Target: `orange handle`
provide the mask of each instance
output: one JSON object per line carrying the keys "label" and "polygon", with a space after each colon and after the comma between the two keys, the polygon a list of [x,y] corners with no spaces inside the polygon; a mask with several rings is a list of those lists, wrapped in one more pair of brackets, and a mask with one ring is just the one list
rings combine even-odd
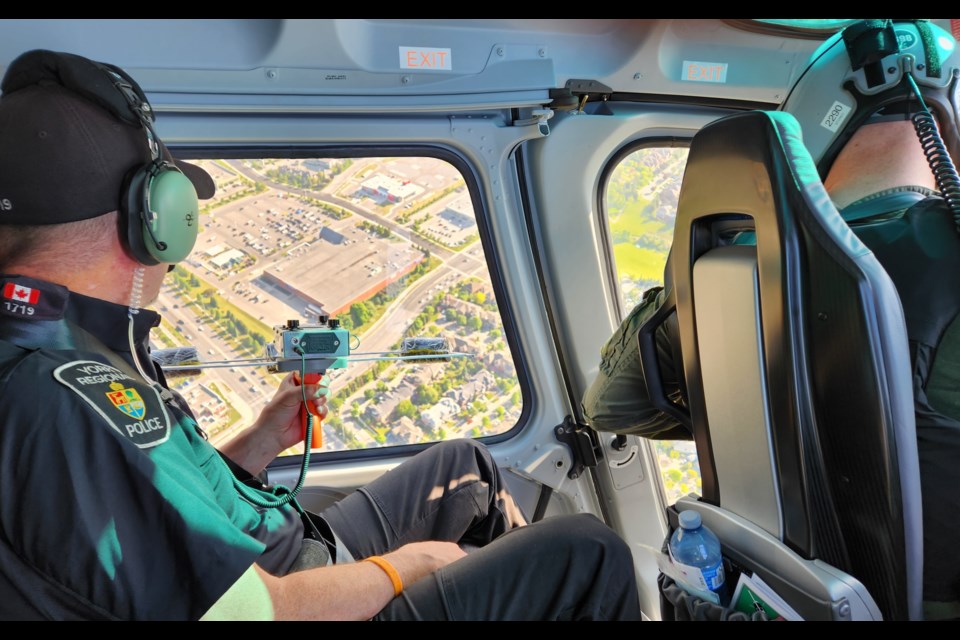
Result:
{"label": "orange handle", "polygon": [[[306,405],[302,405],[300,409],[301,427],[301,439],[306,439],[306,434],[308,417],[307,410],[314,416],[311,443],[311,449],[317,449],[322,448],[322,427],[321,422],[323,416],[319,413],[315,404],[309,401]],[[304,384],[318,384],[321,380],[324,374],[313,372],[304,374]],[[294,376],[294,382],[297,384],[298,376]]]}

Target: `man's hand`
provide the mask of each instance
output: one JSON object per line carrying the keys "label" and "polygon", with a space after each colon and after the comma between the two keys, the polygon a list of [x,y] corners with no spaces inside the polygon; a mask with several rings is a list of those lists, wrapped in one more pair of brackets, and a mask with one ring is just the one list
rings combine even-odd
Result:
{"label": "man's hand", "polygon": [[[300,415],[304,394],[308,402],[315,403],[318,413],[325,417],[327,410],[326,405],[327,399],[325,394],[317,396],[318,389],[323,385],[309,384],[304,387],[300,387],[300,376],[298,372],[292,372],[282,380],[273,398],[264,408],[250,429],[263,432],[263,437],[274,439],[277,443],[275,455],[296,444],[302,440]],[[320,424],[315,421],[315,428],[319,428]]]}
{"label": "man's hand", "polygon": [[[307,385],[303,389],[299,384],[299,374],[293,371],[283,379],[274,396],[264,408],[258,418],[249,428],[221,447],[222,452],[235,462],[253,475],[259,474],[278,454],[300,442],[302,437],[300,416],[304,393],[308,402],[315,402],[317,410],[322,416],[326,416],[326,395],[317,396],[317,390],[324,385]],[[320,428],[320,423],[314,417],[314,429]]]}
{"label": "man's hand", "polygon": [[407,544],[383,556],[396,568],[402,579],[404,586],[408,586],[417,580],[467,555],[468,554],[455,543],[438,541],[421,541]]}

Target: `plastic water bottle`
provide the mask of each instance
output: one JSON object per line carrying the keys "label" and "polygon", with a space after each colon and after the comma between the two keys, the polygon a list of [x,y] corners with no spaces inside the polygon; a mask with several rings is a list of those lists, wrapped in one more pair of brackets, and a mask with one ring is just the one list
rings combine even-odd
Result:
{"label": "plastic water bottle", "polygon": [[718,595],[720,604],[727,605],[725,580],[721,545],[715,534],[703,525],[699,512],[692,510],[684,510],[679,513],[680,527],[673,532],[670,540],[669,549],[675,568],[687,583],[694,591],[711,591]]}

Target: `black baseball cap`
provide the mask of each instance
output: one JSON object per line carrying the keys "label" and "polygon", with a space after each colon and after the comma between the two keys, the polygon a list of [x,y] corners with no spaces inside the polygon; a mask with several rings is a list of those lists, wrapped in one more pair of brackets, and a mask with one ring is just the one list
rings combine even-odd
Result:
{"label": "black baseball cap", "polygon": [[[148,104],[139,86],[119,68],[70,54],[37,50],[24,53],[9,65],[0,87],[0,224],[37,225],[64,223],[93,218],[119,209],[125,176],[153,160],[147,130],[133,114],[123,95],[106,73],[114,70],[144,103]],[[200,166],[174,159],[163,143],[157,140],[162,158],[176,165],[192,182],[200,199],[209,199],[215,194],[215,182]]]}

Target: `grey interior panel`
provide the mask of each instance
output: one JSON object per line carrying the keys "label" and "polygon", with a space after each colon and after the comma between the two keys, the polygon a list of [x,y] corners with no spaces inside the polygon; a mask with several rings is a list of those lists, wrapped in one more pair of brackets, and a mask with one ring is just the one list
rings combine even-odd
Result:
{"label": "grey interior panel", "polygon": [[714,249],[697,260],[693,269],[695,310],[699,339],[698,346],[702,372],[703,390],[707,404],[707,417],[711,428],[714,460],[724,497],[723,504],[726,509],[747,519],[779,539],[781,518],[776,476],[774,472],[765,374],[763,367],[759,291],[755,248],[750,246],[728,246]]}
{"label": "grey interior panel", "polygon": [[841,620],[849,621],[882,619],[881,612],[863,584],[851,576],[821,561],[804,559],[757,525],[729,511],[688,498],[682,498],[676,505],[679,510],[692,509],[699,512],[705,525],[715,532],[722,541],[725,555],[738,564],[750,568],[772,587],[807,621]]}

